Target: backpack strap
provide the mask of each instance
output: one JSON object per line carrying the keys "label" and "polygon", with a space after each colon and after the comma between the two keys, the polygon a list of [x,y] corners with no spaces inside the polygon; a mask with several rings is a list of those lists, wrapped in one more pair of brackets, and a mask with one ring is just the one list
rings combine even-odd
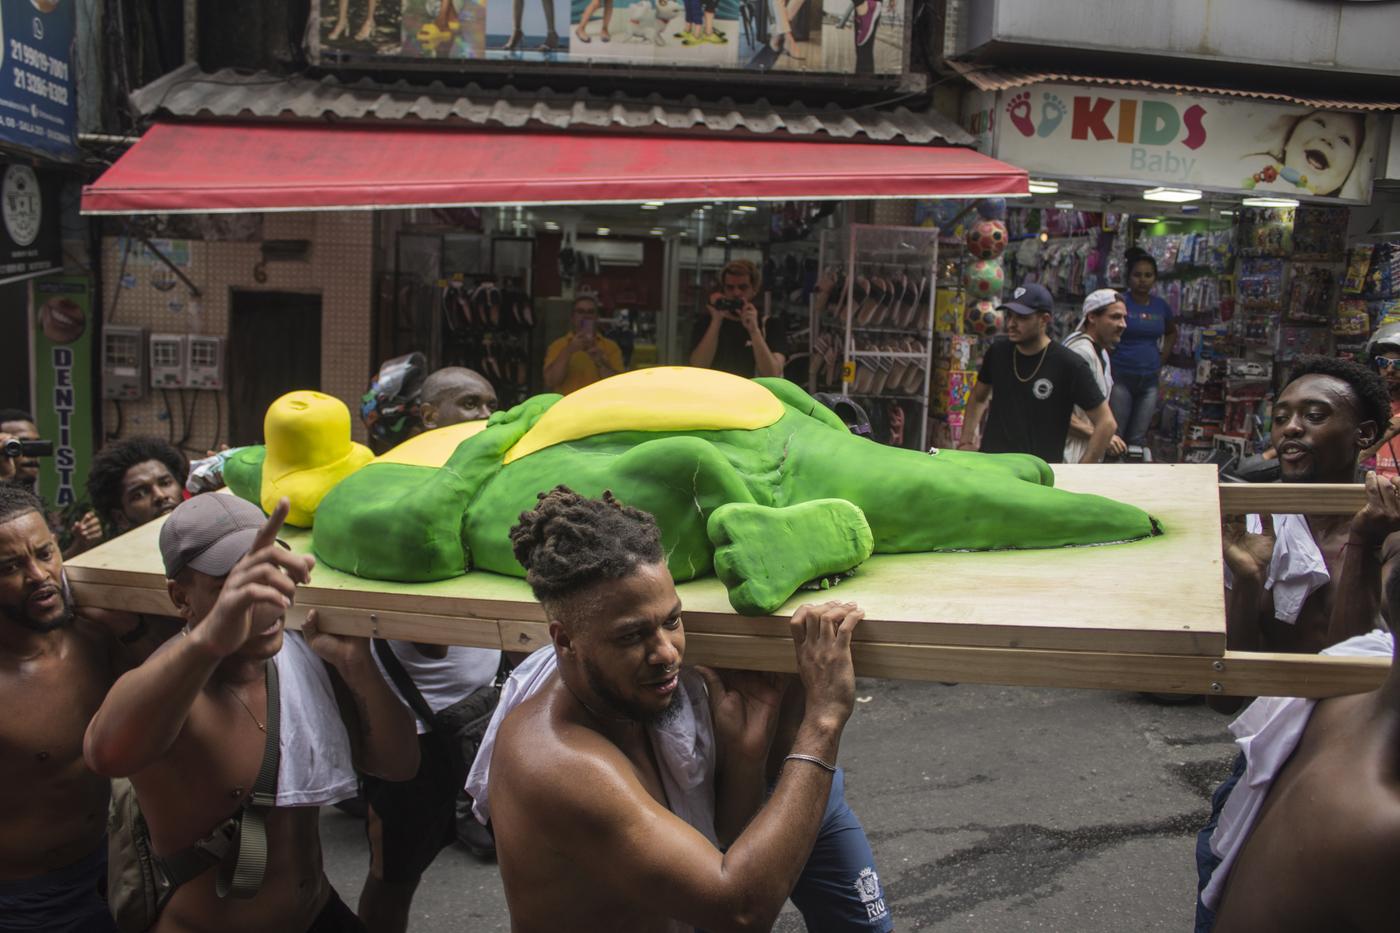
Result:
{"label": "backpack strap", "polygon": [[372,641],[375,652],[384,668],[404,699],[417,716],[430,728],[432,727],[434,714],[426,700],[386,640],[375,637]]}
{"label": "backpack strap", "polygon": [[267,863],[267,846],[266,823],[267,812],[275,807],[280,759],[280,687],[277,667],[272,659],[265,663],[267,699],[266,741],[261,765],[251,793],[240,814],[233,865],[227,857],[221,864],[216,882],[216,893],[221,897],[251,898],[256,895],[263,882]]}

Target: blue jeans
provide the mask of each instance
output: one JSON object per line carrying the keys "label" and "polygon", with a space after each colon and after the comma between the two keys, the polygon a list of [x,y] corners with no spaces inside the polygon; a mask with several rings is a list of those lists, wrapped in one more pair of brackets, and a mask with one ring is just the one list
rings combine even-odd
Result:
{"label": "blue jeans", "polygon": [[1130,445],[1145,446],[1147,431],[1156,408],[1158,397],[1158,374],[1120,374],[1115,372],[1109,403],[1117,425],[1117,435]]}
{"label": "blue jeans", "polygon": [[1196,918],[1195,933],[1211,933],[1215,922],[1215,913],[1206,907],[1200,897],[1222,860],[1211,851],[1210,840],[1217,827],[1224,804],[1247,768],[1244,753],[1238,753],[1231,775],[1217,787],[1212,796],[1212,811],[1208,823],[1198,832],[1196,848],[1196,860],[1198,872],[1198,898],[1196,906]]}

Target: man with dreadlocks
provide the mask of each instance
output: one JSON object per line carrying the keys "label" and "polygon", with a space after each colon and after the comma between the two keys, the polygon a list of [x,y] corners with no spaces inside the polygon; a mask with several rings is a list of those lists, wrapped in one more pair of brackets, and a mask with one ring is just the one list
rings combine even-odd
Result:
{"label": "man with dreadlocks", "polygon": [[[1383,563],[1389,573],[1400,554],[1400,479],[1366,474],[1367,505],[1354,515],[1273,515],[1267,525],[1256,515],[1243,522],[1226,518],[1224,555],[1230,575],[1230,592],[1227,604],[1227,638],[1230,649],[1314,652],[1373,629],[1379,616]],[[1388,392],[1379,375],[1356,363],[1323,357],[1302,357],[1274,405],[1271,440],[1280,462],[1284,483],[1355,483],[1359,453],[1371,446],[1391,418]]]}
{"label": "man with dreadlocks", "polygon": [[[501,870],[514,930],[593,930],[666,931],[693,926],[713,931],[770,927],[807,861],[830,797],[840,735],[853,707],[854,684],[849,639],[862,614],[853,604],[802,606],[791,620],[805,710],[771,798],[763,805],[766,759],[783,692],[773,677],[681,669],[685,640],[680,606],[653,518],[612,498],[586,499],[561,486],[545,495],[511,532],[514,549],[545,612],[558,668],[540,688],[507,716],[495,738],[489,788]],[[696,751],[691,760],[714,762],[715,796],[694,793],[709,776],[673,766],[678,757],[660,743],[680,741],[678,734],[717,746],[712,757]],[[657,728],[677,718],[693,718],[699,724],[688,732]]]}

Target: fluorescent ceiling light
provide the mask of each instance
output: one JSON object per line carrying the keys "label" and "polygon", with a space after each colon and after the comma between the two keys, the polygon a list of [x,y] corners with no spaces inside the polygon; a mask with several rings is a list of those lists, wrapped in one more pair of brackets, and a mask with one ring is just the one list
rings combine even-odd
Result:
{"label": "fluorescent ceiling light", "polygon": [[1059,185],[1057,181],[1045,180],[1029,180],[1028,187],[1031,194],[1053,194],[1059,192]]}
{"label": "fluorescent ceiling light", "polygon": [[743,204],[738,206],[738,211],[743,212],[756,212],[758,209],[757,205]]}
{"label": "fluorescent ceiling light", "polygon": [[1056,209],[1067,210],[1074,209],[1074,202],[1066,200],[1064,201],[1056,201],[1054,205]]}
{"label": "fluorescent ceiling light", "polygon": [[1242,206],[1268,208],[1286,208],[1299,206],[1299,201],[1295,199],[1262,196],[1245,198],[1241,202]]}
{"label": "fluorescent ceiling light", "polygon": [[607,227],[598,227],[596,230],[596,234],[600,236],[606,236],[610,234],[611,230]]}
{"label": "fluorescent ceiling light", "polygon": [[641,204],[640,210],[651,211],[658,210],[661,205],[653,202]]}
{"label": "fluorescent ceiling light", "polygon": [[544,225],[546,230],[558,230],[559,226],[556,222],[550,221],[546,221]]}
{"label": "fluorescent ceiling light", "polygon": [[1222,216],[1234,216],[1235,212],[1231,210],[1220,210],[1219,213]]}
{"label": "fluorescent ceiling light", "polygon": [[648,201],[643,203],[642,207],[649,209],[655,209],[663,206],[665,202],[661,201]]}
{"label": "fluorescent ceiling light", "polygon": [[649,233],[654,236],[659,236],[664,235],[665,231],[661,228],[652,228]]}
{"label": "fluorescent ceiling light", "polygon": [[1144,191],[1143,196],[1145,200],[1175,203],[1185,203],[1201,199],[1203,195],[1202,191],[1196,189],[1163,187],[1156,187]]}
{"label": "fluorescent ceiling light", "polygon": [[1156,224],[1162,221],[1162,217],[1140,217],[1136,218],[1136,223],[1147,224]]}

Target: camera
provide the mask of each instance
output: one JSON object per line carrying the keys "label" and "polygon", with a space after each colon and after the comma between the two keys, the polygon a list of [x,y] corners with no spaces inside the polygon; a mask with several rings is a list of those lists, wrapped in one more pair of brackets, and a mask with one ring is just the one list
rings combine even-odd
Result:
{"label": "camera", "polygon": [[745,301],[740,298],[720,298],[713,301],[713,307],[719,310],[734,313],[741,312],[745,305]]}
{"label": "camera", "polygon": [[7,457],[14,458],[49,456],[53,455],[53,442],[45,440],[21,440],[12,438],[3,442],[3,446],[0,446],[0,453]]}

